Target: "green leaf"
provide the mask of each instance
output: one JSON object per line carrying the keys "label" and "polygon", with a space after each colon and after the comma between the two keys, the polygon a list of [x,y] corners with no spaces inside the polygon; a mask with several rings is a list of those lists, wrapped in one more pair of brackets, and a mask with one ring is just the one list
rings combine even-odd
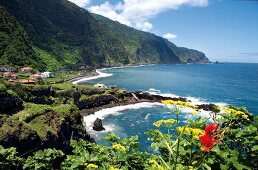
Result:
{"label": "green leaf", "polygon": [[252,147],[252,151],[257,151],[258,149],[258,145],[256,145]]}
{"label": "green leaf", "polygon": [[211,167],[209,166],[205,163],[203,165],[207,170],[211,170]]}

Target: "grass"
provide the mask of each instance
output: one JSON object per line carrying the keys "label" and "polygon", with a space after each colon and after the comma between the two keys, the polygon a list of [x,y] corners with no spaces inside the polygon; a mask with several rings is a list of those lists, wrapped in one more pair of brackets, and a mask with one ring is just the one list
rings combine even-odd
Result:
{"label": "grass", "polygon": [[64,83],[53,84],[52,87],[59,90],[64,90],[72,87],[76,85],[73,84],[68,82]]}
{"label": "grass", "polygon": [[64,104],[54,106],[38,104],[30,103],[26,103],[25,106],[25,110],[21,111],[12,117],[17,118],[18,118],[19,122],[21,122],[27,125],[37,132],[39,136],[43,139],[46,139],[46,135],[48,131],[53,132],[51,133],[56,133],[56,128],[55,124],[51,124],[47,123],[47,118],[45,114],[44,114],[46,110],[52,110],[56,113],[57,119],[52,122],[58,123],[62,121],[65,116],[65,115],[70,113],[74,105]]}
{"label": "grass", "polygon": [[50,124],[50,125],[46,123],[47,120],[46,115],[41,115],[37,117],[31,121],[30,122],[30,123],[26,125],[30,126],[33,130],[35,130],[40,137],[42,139],[46,139],[47,133],[50,132],[55,133],[53,134],[57,133],[56,128],[55,126]]}
{"label": "grass", "polygon": [[29,118],[30,120],[32,116],[35,117],[36,117],[44,113],[46,109],[51,109],[51,106],[47,105],[39,104],[30,103],[26,103],[25,105],[25,109],[17,113],[17,117],[18,117],[20,121],[28,121]]}
{"label": "grass", "polygon": [[39,48],[34,46],[33,49],[37,54],[47,65],[47,70],[51,70],[50,71],[61,68],[62,66],[59,61],[55,58],[55,56],[50,55],[48,52]]}
{"label": "grass", "polygon": [[6,86],[4,84],[0,83],[0,93],[2,91],[6,91]]}

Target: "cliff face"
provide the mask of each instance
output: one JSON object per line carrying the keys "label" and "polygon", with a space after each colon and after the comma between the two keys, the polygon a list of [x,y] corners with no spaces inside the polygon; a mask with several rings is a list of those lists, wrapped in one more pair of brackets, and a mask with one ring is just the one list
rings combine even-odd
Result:
{"label": "cliff face", "polygon": [[119,102],[122,100],[126,100],[126,91],[116,88],[111,89],[111,88],[104,89],[85,86],[77,86],[72,84],[66,85],[61,84],[52,86],[29,86],[4,82],[0,84],[0,145],[7,147],[15,146],[20,154],[29,153],[40,149],[49,148],[61,149],[65,152],[70,152],[70,140],[73,139],[77,140],[82,139],[93,142],[95,141],[87,134],[82,122],[82,117],[80,113],[80,109],[91,108],[108,104],[112,102]]}
{"label": "cliff face", "polygon": [[[25,122],[13,119],[6,119],[2,124],[0,128],[0,144],[6,147],[16,147],[20,154],[42,149],[49,148],[54,148],[62,150],[65,152],[69,152],[71,148],[70,148],[69,144],[71,139],[76,139],[74,140],[83,139],[89,141],[95,141],[87,133],[82,125],[80,114],[70,115],[75,113],[70,113],[62,119],[59,114],[51,110],[47,110],[46,112]],[[34,127],[39,125],[39,128]],[[39,129],[44,128],[46,129]]]}
{"label": "cliff face", "polygon": [[3,113],[10,114],[14,111],[21,110],[23,107],[23,102],[20,98],[20,97],[15,94],[12,90],[7,90],[5,85],[1,83],[0,84],[0,114]]}
{"label": "cliff face", "polygon": [[[4,50],[0,51],[0,64],[25,65],[30,65],[42,69],[57,69],[72,65],[80,64],[84,63],[92,67],[117,66],[131,64],[179,63],[184,63],[188,59],[193,62],[206,63],[208,60],[203,53],[184,48],[179,48],[167,40],[150,33],[140,31],[126,26],[119,23],[98,15],[92,14],[85,10],[66,0],[0,0],[1,17],[0,38],[1,44],[5,43]],[[17,57],[23,60],[11,60],[13,55],[9,47],[16,48]],[[11,25],[16,25],[17,31],[13,31]],[[10,38],[10,32],[14,32]],[[8,39],[13,41],[7,41]]]}

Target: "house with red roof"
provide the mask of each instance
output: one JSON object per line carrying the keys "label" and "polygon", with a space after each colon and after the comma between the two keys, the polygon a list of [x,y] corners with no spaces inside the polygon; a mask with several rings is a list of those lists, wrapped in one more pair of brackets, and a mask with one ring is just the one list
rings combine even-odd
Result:
{"label": "house with red roof", "polygon": [[25,84],[35,84],[36,82],[32,80],[19,80],[20,83]]}
{"label": "house with red roof", "polygon": [[30,67],[23,67],[19,70],[21,70],[21,72],[26,73],[31,73],[33,69]]}
{"label": "house with red roof", "polygon": [[10,78],[11,77],[13,79],[18,79],[18,76],[15,74],[11,74]]}
{"label": "house with red roof", "polygon": [[39,74],[32,74],[31,76],[30,74],[30,79],[41,80],[42,80],[42,76]]}
{"label": "house with red roof", "polygon": [[8,78],[12,76],[11,75],[14,73],[10,72],[4,72],[3,74],[4,78]]}

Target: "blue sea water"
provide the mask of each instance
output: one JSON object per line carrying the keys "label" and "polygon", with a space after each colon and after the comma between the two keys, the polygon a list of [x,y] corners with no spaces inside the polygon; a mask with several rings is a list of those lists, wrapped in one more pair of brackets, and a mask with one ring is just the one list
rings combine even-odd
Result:
{"label": "blue sea water", "polygon": [[[107,69],[103,69],[102,72],[112,74],[112,76],[104,77],[86,82],[86,84],[91,84],[102,83],[108,86],[118,86],[126,89],[130,91],[149,91],[164,95],[173,95],[182,96],[198,102],[202,102],[226,104],[246,107],[249,111],[255,115],[258,115],[258,64],[227,63],[225,64],[195,64],[173,65],[156,65],[137,67],[131,67]],[[134,135],[138,135],[141,142],[146,142],[147,136],[143,133],[148,129],[154,128],[152,124],[155,121],[173,116],[168,110],[168,109],[160,105],[155,105],[151,107],[142,107],[117,111],[113,115],[112,113],[108,114],[103,121],[104,126],[108,129],[117,133],[122,137]],[[105,135],[106,132],[101,132],[95,135],[96,137]],[[147,146],[148,142],[143,144]]]}

